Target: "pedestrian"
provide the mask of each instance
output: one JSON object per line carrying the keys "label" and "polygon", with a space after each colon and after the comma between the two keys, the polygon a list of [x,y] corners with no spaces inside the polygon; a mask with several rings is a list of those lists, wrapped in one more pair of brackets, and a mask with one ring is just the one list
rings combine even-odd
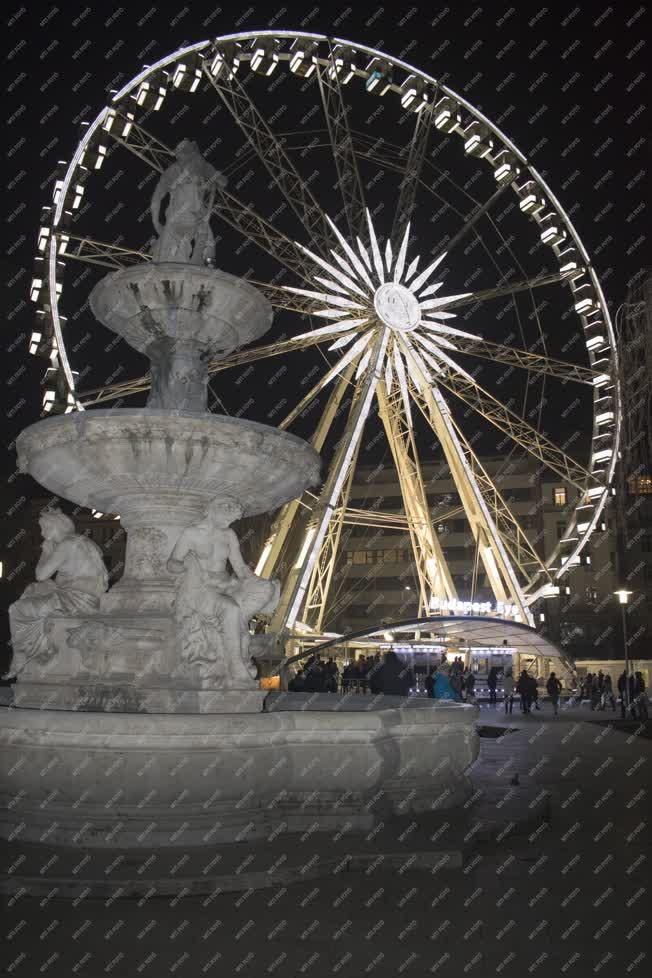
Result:
{"label": "pedestrian", "polygon": [[371,657],[360,656],[359,667],[360,671],[359,675],[360,687],[361,694],[366,694],[368,690],[368,678],[372,663]]}
{"label": "pedestrian", "polygon": [[324,689],[324,676],[323,665],[319,657],[312,657],[305,669],[305,681],[304,690],[307,692],[322,692]]}
{"label": "pedestrian", "polygon": [[520,697],[521,711],[525,714],[529,714],[531,711],[531,697],[532,691],[530,678],[526,670],[523,670],[520,675],[516,687]]}
{"label": "pedestrian", "polygon": [[487,683],[489,691],[489,703],[496,705],[496,692],[498,677],[498,670],[495,666],[491,666],[488,676]]}
{"label": "pedestrian", "polygon": [[454,692],[457,699],[461,701],[462,699],[462,676],[458,669],[451,668],[450,677],[449,676],[450,685]]}
{"label": "pedestrian", "polygon": [[435,669],[433,666],[426,676],[424,681],[424,685],[428,698],[434,698],[435,678]]}
{"label": "pedestrian", "polygon": [[413,684],[413,677],[410,669],[406,666],[402,662],[392,649],[385,654],[382,669],[382,677],[383,693],[386,695],[395,695],[405,697],[409,695],[410,688]]}
{"label": "pedestrian", "polygon": [[538,683],[537,678],[533,676],[529,676],[530,692],[530,697],[531,703],[538,712],[540,710],[539,701],[538,687]]}
{"label": "pedestrian", "polygon": [[352,662],[346,662],[342,671],[342,691],[346,694],[350,692],[353,679],[353,666]]}
{"label": "pedestrian", "polygon": [[602,700],[602,710],[606,709],[607,703],[610,703],[613,713],[616,709],[616,702],[613,690],[612,680],[610,675],[606,674],[604,678]]}
{"label": "pedestrian", "polygon": [[600,673],[593,676],[589,696],[590,694],[590,708],[593,712],[599,704],[601,696],[600,675]]}
{"label": "pedestrian", "polygon": [[305,678],[303,670],[299,670],[288,683],[288,690],[292,692],[303,692],[305,688]]}
{"label": "pedestrian", "polygon": [[508,667],[505,672],[503,683],[504,707],[506,713],[512,714],[514,695],[515,684],[513,676],[512,669]]}
{"label": "pedestrian", "polygon": [[553,706],[553,715],[557,716],[562,686],[554,671],[552,670],[546,684],[546,689]]}
{"label": "pedestrian", "polygon": [[636,704],[638,719],[644,722],[648,720],[649,716],[647,695],[645,682],[641,671],[636,671],[634,678],[634,700]]}
{"label": "pedestrian", "polygon": [[331,656],[327,661],[324,668],[325,691],[337,694],[339,678],[339,670],[335,661]]}
{"label": "pedestrian", "polygon": [[470,668],[466,670],[463,676],[466,703],[475,704],[475,694],[474,690],[475,686],[475,675]]}
{"label": "pedestrian", "polygon": [[382,680],[382,674],[383,664],[380,655],[376,654],[373,658],[371,667],[368,671],[368,682],[369,690],[373,695],[382,693],[383,689]]}
{"label": "pedestrian", "polygon": [[443,660],[435,675],[435,680],[434,695],[436,699],[454,700],[458,700],[458,695],[453,688],[450,677],[451,667]]}
{"label": "pedestrian", "polygon": [[624,669],[617,681],[617,686],[620,698],[621,708],[621,718],[624,719],[626,715],[627,695],[627,675]]}

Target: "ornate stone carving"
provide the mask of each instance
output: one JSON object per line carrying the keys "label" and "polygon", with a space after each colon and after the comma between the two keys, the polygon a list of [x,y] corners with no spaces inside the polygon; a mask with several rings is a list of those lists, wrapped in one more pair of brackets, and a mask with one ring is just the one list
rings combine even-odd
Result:
{"label": "ornate stone carving", "polygon": [[[153,249],[153,262],[181,262],[198,265],[210,264],[214,257],[215,240],[210,225],[210,217],[213,207],[216,188],[226,186],[226,178],[202,157],[195,142],[184,139],[175,149],[175,161],[163,173],[155,189],[151,203],[152,220],[158,237]],[[165,213],[165,224],[161,223],[161,204],[167,196],[168,201]]]}
{"label": "ornate stone carving", "polygon": [[164,574],[166,570],[166,560],[168,548],[168,540],[166,534],[160,529],[153,527],[140,527],[130,531],[129,540],[130,544],[129,555],[125,568],[125,577],[139,579],[158,576]]}
{"label": "ornate stone carving", "polygon": [[121,672],[137,672],[143,675],[156,670],[160,659],[165,636],[161,628],[153,628],[145,624],[115,624],[99,619],[83,621],[78,627],[67,629],[67,643],[69,647],[78,651],[82,668],[95,676],[105,676]]}
{"label": "ornate stone carving", "polygon": [[60,511],[52,509],[43,513],[39,521],[43,538],[42,552],[35,571],[36,582],[28,586],[20,599],[10,606],[9,612],[13,651],[12,671],[17,674],[23,671],[30,660],[35,659],[42,664],[57,653],[48,636],[53,618],[61,616],[82,616],[93,612],[98,606],[100,596],[108,589],[108,575],[100,548],[88,538],[76,533],[72,520]]}
{"label": "ornate stone carving", "polygon": [[[255,614],[272,614],[278,602],[280,590],[279,581],[258,578],[243,560],[237,538],[229,524],[243,515],[243,508],[236,500],[220,497],[209,504],[205,518],[184,530],[176,544],[168,561],[168,570],[180,575],[175,604],[175,613],[182,658],[190,665],[198,665],[203,678],[225,688],[244,688],[253,686],[255,673],[249,650],[250,639],[248,623]],[[227,562],[232,572],[227,571]]]}

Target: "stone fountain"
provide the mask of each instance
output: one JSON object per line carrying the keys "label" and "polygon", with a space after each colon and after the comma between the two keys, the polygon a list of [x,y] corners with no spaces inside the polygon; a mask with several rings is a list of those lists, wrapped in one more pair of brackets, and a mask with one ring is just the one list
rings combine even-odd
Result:
{"label": "stone fountain", "polygon": [[270,328],[273,309],[249,283],[211,266],[215,244],[209,223],[215,186],[224,179],[185,139],[156,189],[151,208],[157,235],[152,261],[111,273],[96,285],[89,300],[94,316],[151,360],[151,392],[146,409],[89,410],[46,419],[26,429],[17,440],[19,467],[61,498],[119,516],[128,536],[123,578],[110,588],[99,547],[75,533],[73,521],[54,508],[43,513],[40,522],[44,541],[35,581],[10,610],[16,681],[13,709],[4,713],[0,736],[8,763],[0,834],[15,839],[58,845],[116,847],[213,845],[266,837],[270,831],[299,832],[317,823],[321,831],[341,826],[366,829],[394,812],[417,812],[458,803],[468,789],[464,771],[476,755],[475,708],[446,704],[435,710],[426,701],[372,702],[362,711],[339,697],[293,709],[290,696],[280,696],[266,711],[251,657],[250,620],[273,613],[279,598],[279,582],[257,577],[244,561],[231,524],[242,516],[270,511],[319,482],[319,457],[306,441],[268,426],[206,412],[207,362],[258,338]]}

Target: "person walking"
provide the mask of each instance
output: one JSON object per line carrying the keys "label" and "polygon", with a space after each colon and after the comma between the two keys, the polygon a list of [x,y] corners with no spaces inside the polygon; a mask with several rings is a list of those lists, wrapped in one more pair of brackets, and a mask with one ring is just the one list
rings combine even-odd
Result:
{"label": "person walking", "polygon": [[561,682],[556,676],[555,671],[551,672],[546,684],[546,689],[553,706],[553,714],[557,717],[562,686]]}
{"label": "person walking", "polygon": [[624,669],[617,681],[617,686],[620,698],[621,708],[621,718],[625,719],[626,715],[627,699],[627,675]]}
{"label": "person walking", "polygon": [[507,668],[504,675],[503,684],[504,706],[505,714],[512,714],[513,706],[515,684],[511,668]]}
{"label": "person walking", "polygon": [[612,680],[610,675],[606,674],[604,678],[602,698],[602,709],[605,710],[608,702],[609,702],[614,713],[616,709],[616,702],[614,694]]}
{"label": "person walking", "polygon": [[520,675],[516,687],[520,697],[521,711],[525,714],[530,714],[531,710],[531,679],[526,670],[523,670]]}
{"label": "person walking", "polygon": [[463,686],[462,675],[459,671],[459,669],[452,667],[450,673],[449,682],[450,680],[450,685],[459,701],[462,701],[462,690]]}
{"label": "person walking", "polygon": [[601,696],[600,675],[600,673],[593,676],[590,689],[590,708],[593,712],[599,704]]}
{"label": "person walking", "polygon": [[641,672],[637,671],[634,677],[634,701],[636,705],[638,719],[644,722],[648,720],[649,716],[648,704],[645,681]]}
{"label": "person walking", "polygon": [[303,692],[305,689],[305,677],[303,671],[299,670],[288,683],[288,690],[292,692]]}
{"label": "person walking", "polygon": [[469,667],[463,675],[463,682],[466,702],[473,704],[475,703],[475,675]]}
{"label": "person walking", "polygon": [[489,691],[489,703],[495,705],[497,700],[496,697],[496,692],[498,677],[498,670],[495,666],[491,666],[488,676],[487,683]]}
{"label": "person walking", "polygon": [[428,698],[434,698],[435,678],[436,669],[432,667],[426,676],[424,681],[424,685]]}
{"label": "person walking", "polygon": [[382,677],[383,693],[386,695],[393,695],[407,697],[413,684],[413,676],[410,669],[406,666],[402,662],[392,649],[385,654],[382,672]]}
{"label": "person walking", "polygon": [[369,692],[375,695],[383,692],[382,681],[382,673],[383,665],[379,654],[376,654],[373,658],[371,667],[368,671],[368,678]]}

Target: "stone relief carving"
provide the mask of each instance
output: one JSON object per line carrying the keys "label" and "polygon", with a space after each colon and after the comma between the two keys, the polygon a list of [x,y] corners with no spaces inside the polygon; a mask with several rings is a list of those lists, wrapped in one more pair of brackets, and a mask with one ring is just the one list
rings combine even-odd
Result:
{"label": "stone relief carving", "polygon": [[280,582],[257,577],[242,558],[238,538],[229,525],[243,515],[243,509],[236,500],[222,497],[214,500],[208,506],[205,518],[183,531],[172,552],[167,565],[171,573],[180,574],[175,601],[175,614],[182,658],[188,665],[197,665],[203,678],[227,688],[252,686],[256,674],[250,655],[249,621],[256,614],[271,614],[279,602]]}
{"label": "stone relief carving", "polygon": [[130,532],[130,548],[125,573],[129,577],[137,578],[160,575],[165,572],[168,543],[166,535],[162,530],[152,527],[141,527]]}
{"label": "stone relief carving", "polygon": [[11,672],[18,675],[33,658],[43,663],[56,653],[49,634],[53,616],[82,616],[97,610],[100,596],[108,590],[108,574],[100,548],[87,537],[76,533],[72,520],[60,511],[53,509],[43,513],[39,520],[43,541],[41,555],[35,571],[36,581],[28,586],[19,600],[10,606],[9,613],[13,652]]}
{"label": "stone relief carving", "polygon": [[[210,264],[214,257],[215,240],[210,225],[210,217],[213,206],[216,188],[226,186],[226,178],[202,157],[195,142],[184,139],[175,149],[175,161],[163,173],[155,189],[151,203],[152,220],[158,237],[153,248],[152,256],[154,262],[177,262],[198,265]],[[166,195],[168,199],[165,215],[165,224],[161,223],[161,206]]]}

